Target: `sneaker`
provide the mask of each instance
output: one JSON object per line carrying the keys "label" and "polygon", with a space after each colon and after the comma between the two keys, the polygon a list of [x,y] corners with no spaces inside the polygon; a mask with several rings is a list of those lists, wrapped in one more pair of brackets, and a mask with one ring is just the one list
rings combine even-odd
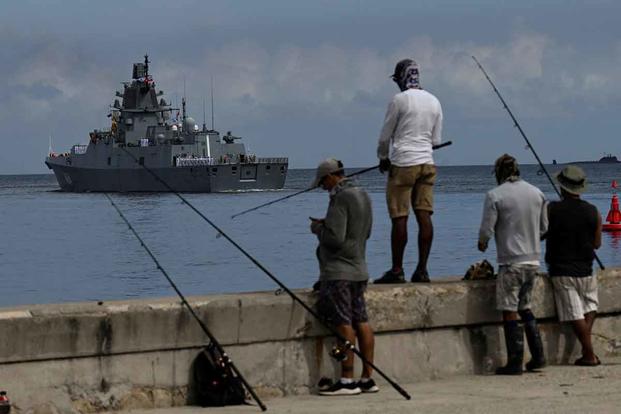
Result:
{"label": "sneaker", "polygon": [[375,381],[371,378],[370,378],[366,381],[359,380],[357,384],[363,393],[375,393],[379,391],[379,387],[376,385]]}
{"label": "sneaker", "polygon": [[357,382],[353,382],[348,384],[345,384],[340,381],[338,381],[331,386],[327,389],[319,391],[319,395],[326,396],[332,396],[355,395],[359,394],[362,392]]}
{"label": "sneaker", "polygon": [[403,270],[395,273],[391,268],[390,270],[386,271],[381,278],[377,279],[372,283],[377,284],[388,284],[401,283],[405,283],[404,273]]}
{"label": "sneaker", "polygon": [[327,390],[334,385],[333,380],[329,378],[325,377],[321,377],[317,385],[319,391],[325,391]]}
{"label": "sneaker", "polygon": [[411,278],[411,282],[414,283],[430,283],[430,279],[427,271],[425,270],[422,271],[416,270],[413,274]]}

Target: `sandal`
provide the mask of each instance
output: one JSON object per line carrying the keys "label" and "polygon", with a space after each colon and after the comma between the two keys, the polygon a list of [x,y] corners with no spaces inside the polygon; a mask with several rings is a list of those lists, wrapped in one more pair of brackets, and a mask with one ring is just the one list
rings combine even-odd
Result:
{"label": "sandal", "polygon": [[587,366],[591,367],[601,365],[601,361],[596,355],[596,360],[594,361],[588,361],[584,359],[584,357],[579,358],[575,361],[574,365],[579,366]]}

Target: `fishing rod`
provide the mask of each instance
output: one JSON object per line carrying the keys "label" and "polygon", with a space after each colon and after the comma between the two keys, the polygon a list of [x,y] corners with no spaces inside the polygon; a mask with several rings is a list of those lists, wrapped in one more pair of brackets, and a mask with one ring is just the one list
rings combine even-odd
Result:
{"label": "fishing rod", "polygon": [[[174,194],[185,204],[213,228],[223,237],[228,241],[273,281],[296,302],[314,317],[334,336],[342,343],[343,349],[338,349],[338,354],[342,354],[343,350],[347,351],[351,350],[356,355],[365,363],[372,368],[382,377],[398,392],[409,401],[412,397],[397,383],[374,364],[366,359],[362,353],[350,342],[335,329],[332,325],[325,321],[322,317],[303,301],[285,285],[270,271],[264,266],[259,261],[236,242],[226,233],[185,198],[154,172],[143,164],[141,166],[159,182],[167,188],[170,192]],[[138,164],[138,160],[133,154],[123,147],[120,147]]]}
{"label": "fishing rod", "polygon": [[266,412],[267,408],[257,395],[251,386],[246,380],[227,354],[215,337],[209,330],[205,324],[198,316],[190,304],[152,252],[133,227],[129,221],[107,192],[105,195],[120,216],[127,225],[129,229],[137,239],[156,265],[157,269],[162,273],[180,298],[183,304],[198,323],[202,330],[207,336],[212,344],[216,347],[222,357],[222,363],[226,366],[230,367],[262,410]]}
{"label": "fishing rod", "polygon": [[[231,219],[233,219],[244,214],[254,211],[267,206],[296,196],[313,190],[320,187],[320,185],[316,185],[294,193],[271,201],[249,209],[242,211],[231,216]],[[379,164],[356,172],[345,176],[346,178],[350,178],[379,168]],[[447,142],[436,145],[431,148],[435,150],[451,145],[453,141],[447,141]]]}
{"label": "fishing rod", "polygon": [[[541,169],[548,179],[559,198],[562,198],[561,194],[555,183],[548,172],[520,125],[495,85],[481,64],[476,58],[475,56],[471,56],[479,68],[483,73],[510,116],[514,123],[514,126],[517,128],[527,144],[527,148],[530,149],[539,164]],[[595,252],[594,251],[594,256],[601,270],[605,270],[605,267]]]}

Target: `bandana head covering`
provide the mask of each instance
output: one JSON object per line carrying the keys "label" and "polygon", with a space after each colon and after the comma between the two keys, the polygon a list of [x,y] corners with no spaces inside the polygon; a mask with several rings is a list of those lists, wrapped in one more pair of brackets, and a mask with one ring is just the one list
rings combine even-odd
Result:
{"label": "bandana head covering", "polygon": [[410,89],[412,88],[421,89],[419,79],[419,68],[417,63],[412,59],[403,59],[397,63],[392,79],[403,89]]}

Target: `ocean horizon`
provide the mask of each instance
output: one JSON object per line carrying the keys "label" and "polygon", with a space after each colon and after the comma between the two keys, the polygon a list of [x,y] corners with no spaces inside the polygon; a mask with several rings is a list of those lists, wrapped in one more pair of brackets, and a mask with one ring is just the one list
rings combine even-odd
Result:
{"label": "ocean horizon", "polygon": [[[66,193],[60,191],[53,174],[0,174],[0,198],[3,208],[0,220],[3,236],[0,240],[0,271],[4,294],[0,300],[0,306],[172,296],[174,292],[102,193]],[[276,285],[171,193],[111,193],[112,197],[185,295],[243,292],[276,289]],[[327,192],[315,190],[233,219],[230,215],[309,187],[315,169],[290,169],[284,190],[237,193],[184,194],[187,199],[292,289],[310,287],[318,278],[318,268],[315,256],[316,240],[309,230],[309,216],[324,216],[328,201]],[[429,270],[432,280],[463,275],[472,263],[486,259],[496,266],[494,244],[484,255],[477,251],[476,244],[485,193],[496,185],[490,165],[468,166],[440,166],[435,190],[434,215],[435,238],[429,261]],[[367,249],[367,260],[372,280],[390,267],[390,221],[386,210],[384,190],[386,177],[375,170],[356,177],[358,182],[369,194],[373,202],[374,225]],[[596,163],[582,165],[588,175],[589,187],[583,198],[597,206],[604,220],[608,210],[612,193],[611,180],[621,180],[621,165]],[[604,233],[602,247],[597,253],[606,266],[621,265],[621,234]],[[537,165],[522,164],[522,177],[541,189],[551,201],[558,197]],[[415,219],[409,222],[409,241],[405,258],[406,277],[415,269],[417,256]],[[545,166],[551,174],[561,169],[563,164]],[[347,168],[348,174],[360,168]]]}

